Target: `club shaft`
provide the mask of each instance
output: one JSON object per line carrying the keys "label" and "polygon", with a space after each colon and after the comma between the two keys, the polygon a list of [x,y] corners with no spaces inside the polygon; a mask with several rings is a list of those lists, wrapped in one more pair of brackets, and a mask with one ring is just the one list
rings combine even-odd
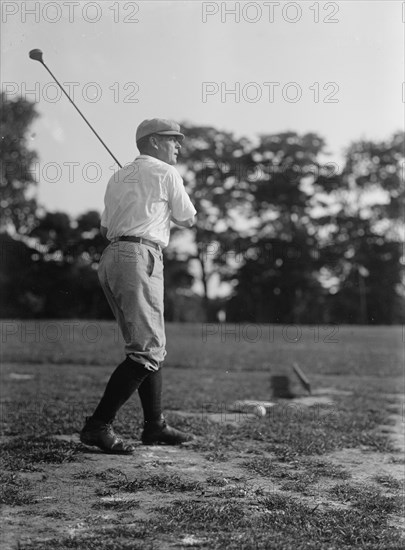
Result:
{"label": "club shaft", "polygon": [[60,83],[51,71],[43,61],[42,62],[43,65],[63,92],[70,102],[75,108],[80,115],[96,136],[118,165],[121,169],[122,168],[121,164],[114,155],[96,131],[88,121],[80,110],[73,101]]}

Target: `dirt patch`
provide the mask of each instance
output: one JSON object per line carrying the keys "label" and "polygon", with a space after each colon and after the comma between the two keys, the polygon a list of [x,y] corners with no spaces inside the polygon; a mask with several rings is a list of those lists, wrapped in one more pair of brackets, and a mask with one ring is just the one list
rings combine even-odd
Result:
{"label": "dirt patch", "polygon": [[[297,479],[306,473],[305,467],[294,471],[296,475],[289,485],[279,476],[257,474],[247,469],[244,464],[252,458],[252,454],[235,451],[229,452],[225,461],[215,461],[197,450],[192,444],[185,447],[145,447],[138,443],[135,454],[131,456],[111,456],[82,447],[77,436],[60,435],[53,438],[80,445],[83,451],[77,462],[58,464],[45,464],[37,471],[20,473],[30,484],[29,493],[33,500],[31,504],[16,506],[4,506],[2,514],[3,531],[2,550],[28,547],[37,548],[48,541],[66,539],[73,540],[102,533],[106,526],[124,526],[135,531],[134,540],[142,540],[142,530],[158,508],[170,505],[178,501],[207,502],[226,502],[230,499],[243,502],[255,502],[264,495],[277,494],[288,495],[314,509],[349,509],[351,504],[332,497],[330,491],[339,481],[330,474],[317,476],[314,482],[309,481],[305,489],[297,490]],[[372,452],[368,448],[344,449],[317,457],[310,457],[313,472],[317,461],[346,470],[351,484],[381,488],[387,496],[394,494],[389,487],[384,486],[384,480],[404,484],[403,443],[403,423],[400,415],[396,414],[391,417],[392,423],[378,429],[394,441],[398,451],[387,454]],[[183,533],[181,537],[159,539],[158,548],[172,548],[201,547],[208,544],[207,540],[192,533]],[[282,464],[257,440],[257,451],[260,457],[276,463],[278,468],[284,468],[287,477],[293,466],[288,463]],[[323,392],[319,395],[300,399],[299,405],[315,406],[322,397],[322,403],[333,405],[332,398]],[[392,513],[389,524],[403,530],[404,522],[401,516]],[[208,417],[207,422],[225,422],[222,418]],[[255,418],[251,414],[245,421],[254,422]],[[186,416],[176,411],[179,416]]]}
{"label": "dirt patch", "polygon": [[[161,446],[147,447],[138,444],[135,455],[119,457],[85,450],[79,462],[55,466],[47,465],[39,472],[27,472],[23,476],[31,482],[31,492],[35,500],[35,504],[24,506],[4,507],[2,514],[3,529],[2,550],[17,548],[18,543],[22,546],[52,539],[73,538],[106,525],[124,521],[135,525],[147,520],[154,509],[180,499],[195,498],[205,499],[210,496],[209,487],[213,492],[234,490],[237,484],[245,486],[247,478],[246,471],[235,462],[217,463],[207,460],[190,448]],[[130,493],[122,486],[124,481],[150,478],[164,475],[169,479],[176,475],[184,482],[194,482],[196,488],[192,491],[169,491],[141,489]],[[80,444],[77,436],[55,436],[56,438]],[[184,545],[192,546],[197,541],[185,534]],[[268,479],[268,489],[272,485]]]}

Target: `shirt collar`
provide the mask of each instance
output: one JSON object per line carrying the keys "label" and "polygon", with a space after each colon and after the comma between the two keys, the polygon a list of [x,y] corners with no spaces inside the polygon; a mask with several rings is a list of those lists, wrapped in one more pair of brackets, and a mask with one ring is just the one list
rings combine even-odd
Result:
{"label": "shirt collar", "polygon": [[145,154],[139,154],[141,155],[137,156],[135,160],[146,160],[160,164],[168,165],[168,164],[161,160],[149,155]]}

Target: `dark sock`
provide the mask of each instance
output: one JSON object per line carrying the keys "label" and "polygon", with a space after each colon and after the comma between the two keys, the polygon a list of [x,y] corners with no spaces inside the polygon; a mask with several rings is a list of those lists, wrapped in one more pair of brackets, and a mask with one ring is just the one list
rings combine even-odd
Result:
{"label": "dark sock", "polygon": [[158,371],[151,372],[138,388],[138,392],[141,402],[144,414],[144,421],[153,421],[160,420],[162,412],[162,406],[161,402],[162,392],[162,373],[160,368]]}
{"label": "dark sock", "polygon": [[142,364],[138,363],[127,357],[116,369],[111,376],[104,393],[92,417],[93,418],[108,423],[113,421],[119,409],[131,396],[139,387],[150,372]]}

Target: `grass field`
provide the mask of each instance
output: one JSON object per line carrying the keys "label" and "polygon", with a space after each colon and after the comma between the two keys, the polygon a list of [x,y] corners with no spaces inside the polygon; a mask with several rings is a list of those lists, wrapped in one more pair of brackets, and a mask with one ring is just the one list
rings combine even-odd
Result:
{"label": "grass field", "polygon": [[[2,321],[2,407],[2,548],[37,549],[71,548],[130,549],[138,548],[323,549],[361,548],[388,549],[403,548],[404,457],[403,452],[403,336],[401,327],[218,325],[167,325],[168,356],[164,366],[164,401],[168,421],[197,435],[197,440],[185,448],[139,446],[132,457],[114,457],[81,447],[77,435],[85,416],[91,413],[114,367],[123,358],[123,346],[114,323],[70,321]],[[278,400],[263,419],[233,411],[231,404],[237,400],[272,400],[270,376],[288,374],[296,399]],[[115,428],[134,442],[139,439],[143,416],[136,396],[121,409]],[[314,392],[310,399],[291,371],[294,361],[308,374]]]}

